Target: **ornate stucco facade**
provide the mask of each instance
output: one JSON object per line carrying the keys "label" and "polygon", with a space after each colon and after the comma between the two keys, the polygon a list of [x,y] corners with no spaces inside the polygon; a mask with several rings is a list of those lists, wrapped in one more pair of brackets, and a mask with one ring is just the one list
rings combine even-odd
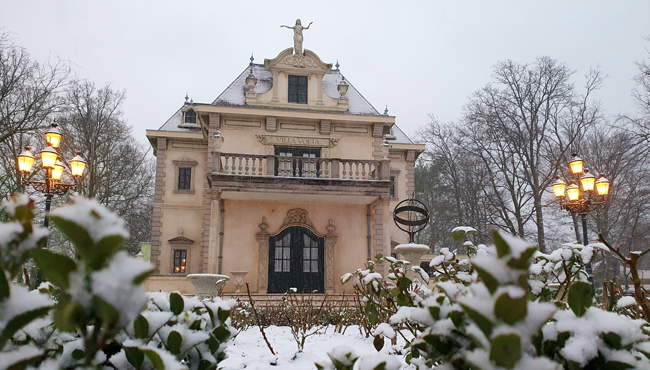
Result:
{"label": "ornate stucco facade", "polygon": [[[289,285],[322,292],[339,293],[343,291],[339,276],[361,267],[366,260],[378,254],[391,254],[393,246],[407,241],[407,236],[394,226],[391,213],[396,204],[414,192],[414,162],[425,147],[410,141],[395,124],[395,117],[380,113],[335,69],[309,50],[298,54],[291,47],[263,64],[252,64],[211,104],[187,102],[157,130],[148,130],[147,135],[157,158],[151,261],[158,266],[158,273],[146,282],[148,290],[195,292],[185,275],[196,273],[219,273],[232,276],[231,271],[246,271],[245,280],[255,293],[278,293]],[[226,293],[235,291],[232,281],[224,288]]]}

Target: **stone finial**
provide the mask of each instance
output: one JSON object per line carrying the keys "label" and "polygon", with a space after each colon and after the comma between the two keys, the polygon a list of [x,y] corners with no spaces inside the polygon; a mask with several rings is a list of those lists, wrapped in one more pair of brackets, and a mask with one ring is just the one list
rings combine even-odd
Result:
{"label": "stone finial", "polygon": [[178,232],[180,236],[183,236],[184,232],[184,230],[183,229],[179,229]]}
{"label": "stone finial", "polygon": [[262,221],[258,226],[260,230],[261,233],[266,233],[269,226],[265,217],[264,218],[263,216]]}
{"label": "stone finial", "polygon": [[245,81],[247,86],[247,90],[251,92],[255,90],[254,89],[258,81],[256,77],[254,76],[253,71],[252,65],[251,64],[249,74]]}
{"label": "stone finial", "polygon": [[328,233],[328,235],[333,235],[333,234],[336,229],[336,228],[333,223],[333,220],[331,219],[329,219],[328,224],[326,227],[326,229]]}
{"label": "stone finial", "polygon": [[252,52],[250,59],[249,57],[250,63],[252,65],[254,61],[254,57]]}
{"label": "stone finial", "polygon": [[341,81],[339,84],[337,88],[341,96],[341,98],[345,98],[345,94],[346,95],[349,88],[349,84],[348,84],[343,76],[342,77]]}
{"label": "stone finial", "polygon": [[185,96],[184,100],[185,98],[185,102],[187,105],[189,98],[187,91]]}
{"label": "stone finial", "polygon": [[386,104],[386,107],[383,113],[383,115],[388,115],[388,109]]}
{"label": "stone finial", "polygon": [[335,66],[338,71],[340,66],[338,59],[337,60]]}

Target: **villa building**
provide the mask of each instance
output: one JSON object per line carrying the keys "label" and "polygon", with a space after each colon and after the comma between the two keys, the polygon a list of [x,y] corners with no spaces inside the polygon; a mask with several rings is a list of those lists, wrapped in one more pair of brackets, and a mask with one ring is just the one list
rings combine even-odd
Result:
{"label": "villa building", "polygon": [[[379,113],[344,77],[338,68],[324,62],[313,52],[302,49],[302,34],[299,43],[260,65],[252,62],[212,103],[197,103],[187,100],[158,130],[146,130],[157,157],[154,217],[151,246],[151,262],[158,266],[158,274],[148,279],[145,286],[151,291],[175,291],[191,294],[195,289],[184,275],[202,273],[217,273],[232,276],[232,272],[246,271],[245,279],[253,293],[283,293],[293,286],[301,292],[341,293],[344,289],[339,280],[344,273],[356,270],[377,254],[390,255],[395,245],[408,242],[408,236],[393,224],[392,211],[398,202],[414,193],[414,164],[425,145],[415,144],[395,125],[395,117]],[[231,280],[223,291],[227,293],[235,290]]]}

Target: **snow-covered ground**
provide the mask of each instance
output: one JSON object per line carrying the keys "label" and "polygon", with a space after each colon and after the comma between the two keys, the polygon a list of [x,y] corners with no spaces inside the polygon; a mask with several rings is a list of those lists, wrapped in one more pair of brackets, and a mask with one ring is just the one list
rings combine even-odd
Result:
{"label": "snow-covered ground", "polygon": [[[377,354],[372,342],[374,338],[361,335],[357,326],[349,326],[344,334],[334,333],[334,326],[329,326],[324,334],[318,334],[307,338],[303,353],[297,353],[298,347],[292,335],[289,327],[282,327],[272,326],[265,329],[265,333],[275,352],[275,356],[271,354],[258,328],[252,327],[239,333],[234,340],[229,342],[226,350],[227,358],[219,364],[218,369],[228,370],[243,369],[252,369],[301,370],[317,369],[313,363],[318,362],[322,364],[330,363],[327,353],[333,348],[342,345],[351,347],[359,356]],[[405,341],[398,335],[397,345],[391,347],[389,340],[385,339],[385,345],[380,354],[393,354],[400,353]],[[403,356],[398,356],[404,364]]]}

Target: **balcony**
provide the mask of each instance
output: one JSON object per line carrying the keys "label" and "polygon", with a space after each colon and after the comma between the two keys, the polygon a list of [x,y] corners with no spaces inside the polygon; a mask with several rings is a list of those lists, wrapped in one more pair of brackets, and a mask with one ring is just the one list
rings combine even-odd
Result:
{"label": "balcony", "polygon": [[233,192],[280,193],[355,196],[375,196],[389,195],[391,186],[390,175],[390,163],[389,159],[379,160],[372,160],[281,156],[226,153],[214,152],[214,171],[209,174],[208,179],[212,189]]}

